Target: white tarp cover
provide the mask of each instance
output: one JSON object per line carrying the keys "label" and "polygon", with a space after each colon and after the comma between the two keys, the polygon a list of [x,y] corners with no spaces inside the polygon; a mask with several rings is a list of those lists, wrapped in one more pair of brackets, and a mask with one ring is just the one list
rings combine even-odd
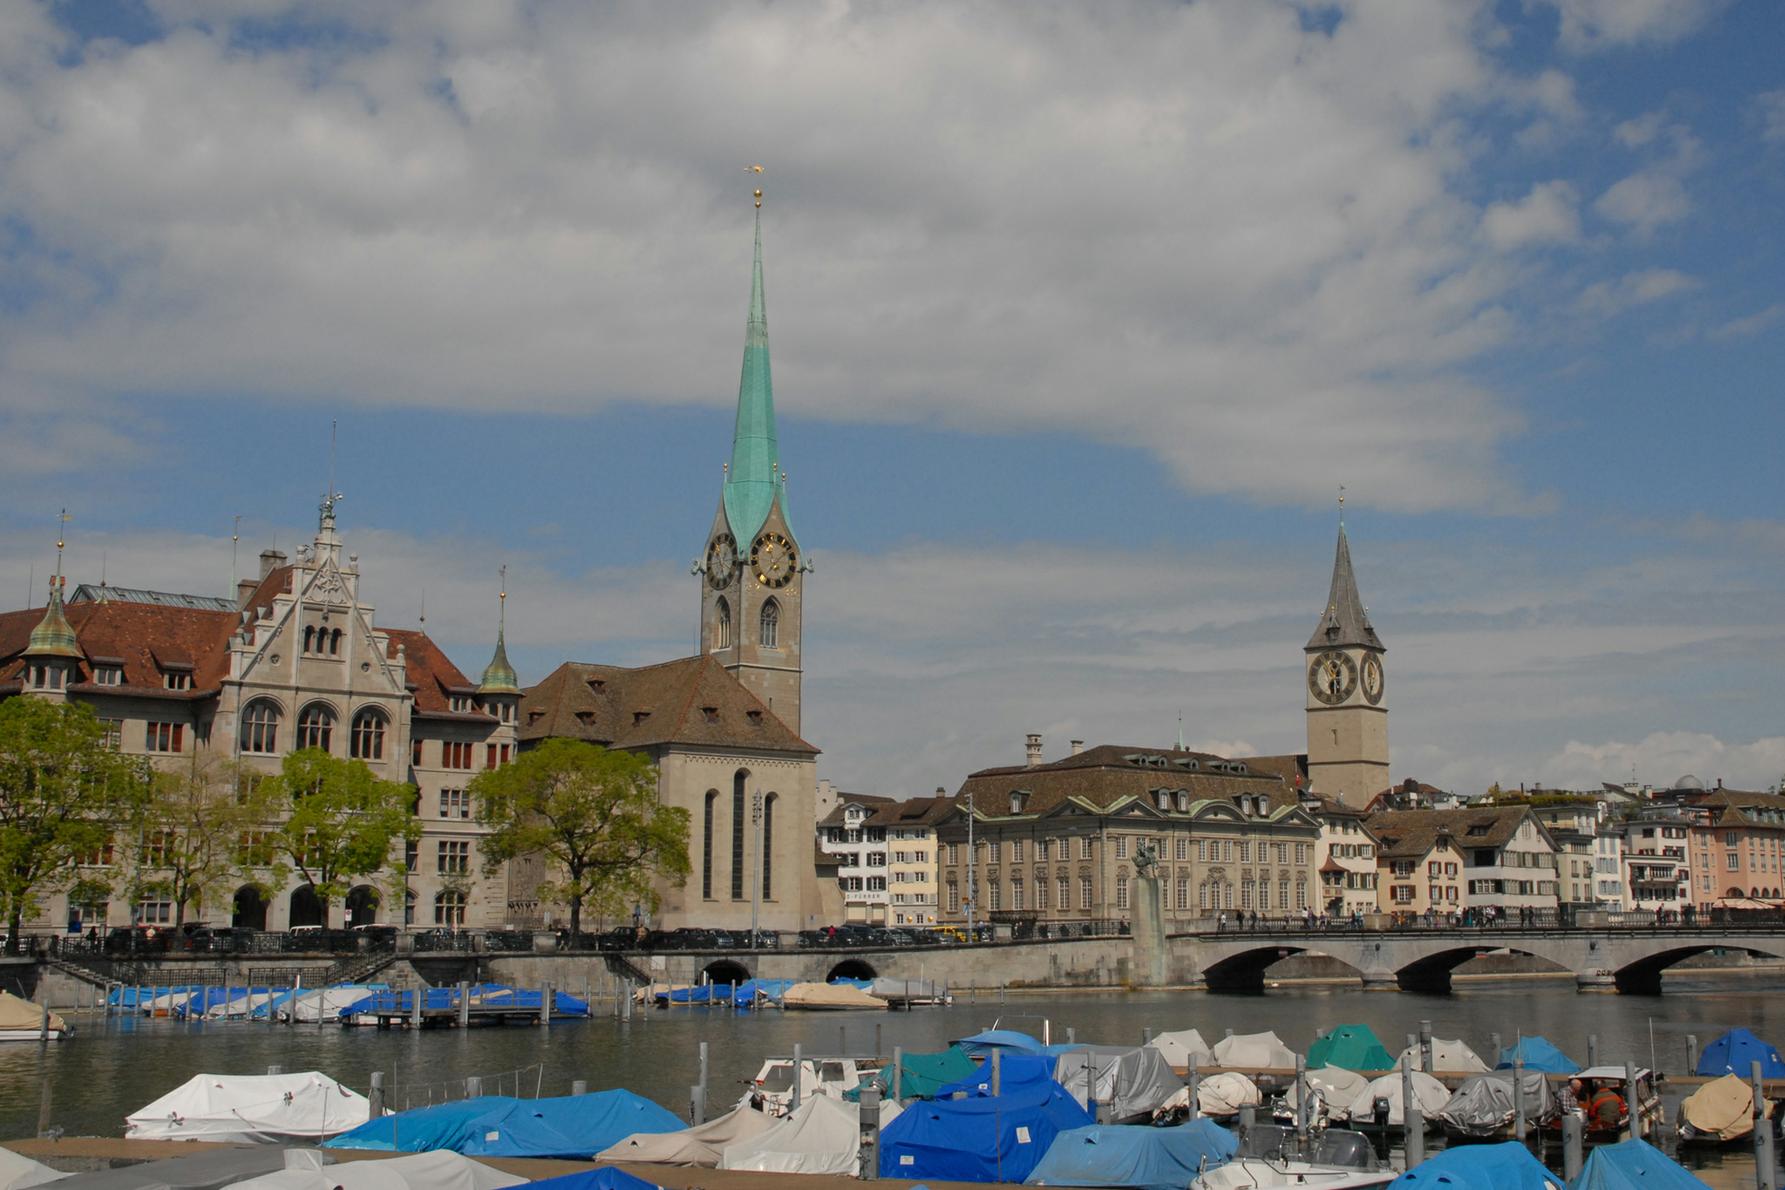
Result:
{"label": "white tarp cover", "polygon": [[[1374,1100],[1387,1099],[1389,1107],[1388,1125],[1403,1126],[1405,1121],[1402,1093],[1402,1074],[1398,1072],[1382,1076],[1368,1083],[1345,1108],[1349,1118],[1356,1123],[1374,1122]],[[1427,1120],[1431,1120],[1450,1099],[1450,1091],[1434,1077],[1421,1071],[1413,1071],[1410,1075],[1415,1103]]]}
{"label": "white tarp cover", "polygon": [[1104,1107],[1101,1119],[1114,1123],[1153,1113],[1185,1085],[1156,1048],[1085,1045],[1057,1056],[1053,1076],[1083,1108],[1091,1098]]}
{"label": "white tarp cover", "polygon": [[1182,1031],[1156,1034],[1148,1044],[1160,1051],[1170,1066],[1178,1068],[1187,1068],[1193,1055],[1200,1065],[1205,1067],[1214,1065],[1213,1054],[1197,1030],[1193,1028]]}
{"label": "white tarp cover", "polygon": [[1217,1066],[1249,1069],[1284,1069],[1293,1070],[1296,1065],[1296,1056],[1273,1031],[1254,1034],[1237,1034],[1225,1037],[1213,1047],[1212,1055]]}
{"label": "white tarp cover", "polygon": [[200,1074],[127,1117],[126,1139],[198,1140],[218,1142],[281,1142],[305,1139],[323,1139],[367,1123],[371,1106],[366,1098],[317,1071],[253,1076]]}
{"label": "white tarp cover", "polygon": [[1233,1071],[1200,1078],[1197,1088],[1197,1106],[1201,1114],[1215,1116],[1231,1116],[1244,1106],[1258,1106],[1263,1100],[1257,1085],[1244,1075]]}
{"label": "white tarp cover", "polygon": [[900,1002],[924,1000],[941,1000],[948,996],[947,987],[932,980],[900,979],[877,976],[867,990],[870,995],[883,1000]]}
{"label": "white tarp cover", "polygon": [[[1432,1074],[1480,1073],[1487,1072],[1490,1068],[1476,1052],[1461,1039],[1432,1038]],[[1410,1064],[1416,1070],[1424,1069],[1421,1047],[1414,1045],[1402,1050],[1396,1061],[1396,1071]]]}
{"label": "white tarp cover", "polygon": [[[1732,1140],[1748,1135],[1752,1130],[1753,1097],[1749,1083],[1738,1075],[1730,1074],[1707,1082],[1681,1101],[1678,1111],[1678,1121],[1691,1127],[1695,1134],[1720,1141]],[[1770,1101],[1766,1105],[1769,1119],[1773,1111]]]}
{"label": "white tarp cover", "polygon": [[796,983],[784,993],[781,1001],[783,1009],[798,1010],[886,1009],[887,1003],[852,985],[836,985],[812,982]]}
{"label": "white tarp cover", "polygon": [[[718,1168],[806,1174],[856,1175],[859,1171],[860,1131],[858,1107],[826,1096],[815,1096],[804,1101],[796,1111],[755,1136],[728,1146],[721,1153]],[[880,1128],[884,1128],[901,1113],[897,1104],[885,1100],[880,1106]]]}
{"label": "white tarp cover", "polygon": [[290,989],[257,992],[243,989],[240,994],[234,995],[225,1002],[214,1005],[206,1011],[205,1018],[214,1020],[247,1018],[259,1015],[263,1020],[267,1009],[277,1012],[295,996]]}
{"label": "white tarp cover", "polygon": [[[0,1031],[28,1030],[34,1037],[42,1030],[44,1011],[43,1007],[5,991],[0,991]],[[51,1032],[65,1031],[66,1023],[60,1015],[49,1012],[49,1028]]]}
{"label": "white tarp cover", "polygon": [[366,998],[379,990],[384,990],[386,985],[345,985],[304,991],[287,1002],[277,1005],[276,1009],[283,1018],[299,1022],[316,1023],[320,1010],[326,1023],[339,1023],[338,1015],[341,1010]]}
{"label": "white tarp cover", "polygon": [[528,1179],[510,1174],[452,1152],[442,1150],[383,1159],[367,1159],[322,1166],[314,1153],[287,1153],[287,1169],[236,1183],[229,1190],[495,1190],[526,1183]]}
{"label": "white tarp cover", "polygon": [[675,1132],[633,1134],[594,1156],[596,1160],[610,1163],[639,1162],[694,1167],[717,1168],[724,1149],[758,1136],[778,1123],[777,1119],[745,1104],[704,1124]]}
{"label": "white tarp cover", "polygon": [[[1306,1071],[1305,1076],[1315,1107],[1311,1119],[1315,1124],[1323,1121],[1340,1122],[1347,1119],[1349,1106],[1370,1083],[1363,1075],[1341,1067],[1327,1066]],[[1292,1117],[1299,1107],[1298,1085],[1292,1081],[1282,1101]]]}
{"label": "white tarp cover", "polygon": [[0,1190],[23,1190],[67,1177],[68,1175],[0,1146]]}

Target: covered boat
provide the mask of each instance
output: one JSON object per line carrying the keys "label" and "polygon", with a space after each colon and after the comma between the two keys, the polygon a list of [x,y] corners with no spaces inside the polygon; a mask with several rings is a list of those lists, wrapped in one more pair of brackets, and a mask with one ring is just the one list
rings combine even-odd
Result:
{"label": "covered boat", "polygon": [[1181,1190],[1202,1171],[1222,1164],[1236,1153],[1238,1142],[1233,1132],[1205,1118],[1166,1128],[1120,1125],[1098,1125],[1062,1131],[1024,1181],[1033,1186],[1131,1187],[1137,1190]]}
{"label": "covered boat", "polygon": [[37,1041],[45,1036],[47,1016],[47,1035],[49,1040],[61,1040],[68,1032],[66,1022],[61,1016],[41,1006],[4,991],[0,991],[0,1041]]}
{"label": "covered boat", "polygon": [[1307,1052],[1306,1065],[1309,1071],[1331,1065],[1354,1071],[1385,1071],[1394,1067],[1394,1060],[1368,1025],[1348,1024],[1336,1027],[1315,1041]]}
{"label": "covered boat", "polygon": [[[899,1058],[897,1085],[899,1100],[932,1098],[939,1093],[942,1087],[977,1075],[979,1068],[959,1045],[934,1053],[903,1053]],[[889,1063],[874,1074],[870,1084],[877,1087],[883,1097],[891,1097],[894,1092],[894,1070]],[[860,1088],[845,1093],[845,1098],[857,1098]]]}
{"label": "covered boat", "polygon": [[[1513,1131],[1517,1104],[1514,1091],[1515,1072],[1507,1070],[1476,1074],[1466,1078],[1439,1111],[1436,1118],[1448,1135],[1475,1140],[1507,1136]],[[1555,1097],[1548,1079],[1541,1071],[1526,1070],[1517,1074],[1524,1117],[1528,1125],[1539,1127],[1556,1115]]]}
{"label": "covered boat", "polygon": [[1566,1184],[1515,1140],[1491,1145],[1466,1145],[1444,1150],[1399,1175],[1391,1184],[1391,1190],[1548,1190],[1566,1190]]}
{"label": "covered boat", "polygon": [[1763,1079],[1785,1079],[1785,1062],[1775,1047],[1743,1028],[1734,1028],[1706,1046],[1698,1062],[1695,1073],[1702,1076],[1733,1074],[1746,1078],[1751,1076],[1752,1063],[1759,1060]]}
{"label": "covered boat", "polygon": [[684,1127],[681,1119],[655,1104],[626,1090],[610,1090],[584,1095],[534,1099],[484,1096],[401,1112],[368,1123],[326,1142],[324,1148],[411,1152],[447,1150],[473,1156],[585,1159],[638,1132],[674,1132]]}
{"label": "covered boat", "polygon": [[[773,1121],[769,1128],[725,1147],[720,1153],[719,1169],[809,1174],[852,1175],[859,1173],[861,1133],[860,1108],[827,1096],[813,1096],[786,1117]],[[880,1106],[880,1124],[883,1130],[895,1124],[901,1113],[898,1105],[887,1101]]]}
{"label": "covered boat", "polygon": [[[1304,1072],[1311,1103],[1310,1123],[1317,1126],[1347,1120],[1350,1104],[1368,1087],[1370,1080],[1363,1075],[1339,1066],[1328,1066]],[[1292,1083],[1281,1100],[1280,1117],[1292,1121],[1296,1118],[1300,1103],[1299,1084]]]}
{"label": "covered boat", "polygon": [[1028,1177],[1060,1133],[1096,1123],[1058,1084],[1050,1083],[996,1096],[926,1101],[911,1105],[892,1125],[882,1130],[879,1146],[879,1176],[883,1178],[986,1182],[1016,1182]]}
{"label": "covered boat", "polygon": [[287,1153],[287,1169],[234,1183],[231,1190],[498,1190],[525,1183],[526,1179],[450,1152],[429,1152],[377,1161],[358,1161],[322,1166],[315,1154]]}
{"label": "covered boat", "polygon": [[982,1056],[994,1050],[1012,1051],[1032,1055],[1042,1054],[1046,1048],[1044,1043],[1025,1033],[1015,1030],[993,1028],[961,1039],[955,1043],[972,1056]]}
{"label": "covered boat", "polygon": [[64,1173],[0,1146],[0,1190],[25,1190],[68,1177]]}
{"label": "covered boat", "polygon": [[1238,1113],[1241,1107],[1260,1105],[1263,1096],[1256,1084],[1248,1077],[1236,1071],[1228,1071],[1200,1078],[1196,1092],[1198,1113],[1218,1118],[1230,1117]]}
{"label": "covered boat", "polygon": [[[341,1012],[381,992],[390,991],[387,984],[344,984],[323,988],[294,991],[290,998],[274,1006],[278,1019],[290,1022],[316,1024],[320,1015],[323,1021],[334,1023],[341,1022]],[[372,1018],[367,1017],[357,1023],[371,1025],[376,1023]]]}
{"label": "covered boat", "polygon": [[[1388,1106],[1387,1126],[1397,1128],[1405,1126],[1405,1106],[1403,1100],[1403,1074],[1398,1072],[1375,1078],[1344,1107],[1352,1126],[1366,1126],[1375,1123],[1375,1102],[1386,1099]],[[1429,1123],[1450,1099],[1450,1092],[1436,1078],[1419,1071],[1412,1071],[1408,1076],[1411,1082],[1415,1104]]]}
{"label": "covered boat", "polygon": [[1708,1185],[1646,1141],[1634,1138],[1619,1143],[1597,1146],[1588,1156],[1580,1174],[1573,1184],[1573,1190],[1709,1190]]}
{"label": "covered boat", "polygon": [[[1682,1141],[1721,1143],[1746,1137],[1752,1133],[1754,1107],[1752,1089],[1748,1081],[1731,1073],[1703,1084],[1680,1102],[1678,1110],[1679,1134]],[[1774,1106],[1770,1100],[1764,1102],[1765,1116],[1771,1120]]]}
{"label": "covered boat", "polygon": [[1170,1065],[1179,1069],[1187,1069],[1193,1057],[1199,1066],[1207,1067],[1215,1064],[1212,1052],[1198,1031],[1193,1028],[1187,1030],[1157,1034],[1147,1043],[1160,1051]]}
{"label": "covered boat", "polygon": [[994,1094],[994,1076],[998,1084],[997,1090],[1008,1094],[1020,1087],[1043,1087],[1054,1084],[1053,1074],[1057,1059],[1051,1055],[1033,1055],[1010,1052],[999,1053],[995,1066],[991,1057],[984,1059],[973,1073],[941,1087],[933,1098],[946,1099],[958,1093],[976,1097],[986,1097]]}
{"label": "covered boat", "polygon": [[872,980],[866,991],[872,996],[894,1005],[933,1005],[950,1003],[950,997],[946,986],[935,981],[922,979],[901,979],[880,977]]}
{"label": "covered boat", "polygon": [[199,1074],[126,1117],[126,1139],[187,1140],[233,1143],[287,1143],[303,1140],[321,1140],[369,1123],[370,1101],[327,1075],[315,1071],[272,1075],[233,1075]]}
{"label": "covered boat", "polygon": [[634,1134],[593,1155],[597,1161],[650,1163],[689,1167],[717,1168],[722,1152],[729,1146],[746,1142],[775,1126],[777,1119],[743,1104],[732,1111],[700,1125],[671,1132]]}
{"label": "covered boat", "polygon": [[[1431,1042],[1432,1058],[1429,1073],[1440,1074],[1465,1074],[1486,1072],[1489,1068],[1483,1059],[1461,1039],[1432,1038]],[[1396,1058],[1395,1069],[1411,1064],[1414,1069],[1425,1069],[1421,1045],[1405,1047]]]}
{"label": "covered boat", "polygon": [[1510,1069],[1518,1062],[1522,1062],[1525,1069],[1541,1071],[1546,1073],[1573,1075],[1581,1070],[1580,1064],[1574,1061],[1545,1038],[1538,1036],[1525,1036],[1517,1039],[1515,1045],[1501,1051],[1496,1062],[1496,1069]]}
{"label": "covered boat", "polygon": [[247,1180],[293,1168],[306,1168],[333,1160],[313,1149],[288,1149],[273,1145],[217,1146],[204,1145],[184,1156],[119,1166],[70,1176],[57,1182],[57,1190],[218,1190]]}
{"label": "covered boat", "polygon": [[539,1187],[545,1190],[665,1190],[661,1186],[616,1168],[606,1167],[576,1172],[533,1182],[529,1187]]}
{"label": "covered boat", "polygon": [[1241,1145],[1239,1154],[1228,1162],[1206,1171],[1190,1183],[1191,1190],[1368,1190],[1388,1184],[1396,1175],[1377,1160],[1368,1138],[1354,1131],[1334,1129],[1322,1133],[1310,1143],[1299,1142],[1295,1130],[1271,1125],[1256,1126]]}
{"label": "covered boat", "polygon": [[863,1009],[886,1010],[887,1003],[850,984],[831,984],[807,982],[793,984],[781,997],[782,1008],[790,1010],[833,1011]]}
{"label": "covered boat", "polygon": [[1084,1046],[1057,1057],[1052,1076],[1081,1106],[1100,1105],[1103,1118],[1114,1124],[1148,1117],[1185,1086],[1158,1050],[1151,1047]]}
{"label": "covered boat", "polygon": [[[868,1070],[865,1059],[842,1056],[802,1058],[799,1069],[798,1097],[801,1101],[819,1095],[840,1098],[859,1088]],[[785,1116],[794,1106],[794,1060],[790,1056],[767,1058],[751,1082],[749,1096],[754,1105],[773,1116]]]}
{"label": "covered boat", "polygon": [[1289,1050],[1275,1033],[1269,1031],[1255,1034],[1234,1034],[1225,1037],[1213,1046],[1212,1055],[1217,1066],[1247,1069],[1295,1069],[1297,1057],[1293,1051]]}

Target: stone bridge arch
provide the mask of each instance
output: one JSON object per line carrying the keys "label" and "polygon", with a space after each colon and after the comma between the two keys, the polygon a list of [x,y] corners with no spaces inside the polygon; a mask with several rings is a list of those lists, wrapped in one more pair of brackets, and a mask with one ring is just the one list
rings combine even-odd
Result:
{"label": "stone bridge arch", "polygon": [[878,977],[878,971],[864,958],[847,958],[835,964],[825,977],[825,983],[838,979],[864,979],[871,980]]}
{"label": "stone bridge arch", "polygon": [[1785,956],[1785,946],[1776,945],[1766,949],[1732,943],[1726,940],[1709,940],[1679,945],[1668,945],[1657,940],[1658,949],[1610,969],[1611,983],[1620,994],[1661,995],[1663,990],[1663,977],[1667,969],[1688,958],[1713,950],[1739,951],[1749,955],[1777,959]]}
{"label": "stone bridge arch", "polygon": [[1279,942],[1260,942],[1253,944],[1236,944],[1220,957],[1205,963],[1201,970],[1202,979],[1208,991],[1243,994],[1261,994],[1265,987],[1264,971],[1279,961],[1292,955],[1318,952],[1358,970],[1348,956],[1329,947],[1294,944],[1285,939]]}
{"label": "stone bridge arch", "polygon": [[716,960],[707,964],[702,972],[706,982],[713,984],[737,984],[745,982],[752,978],[750,971],[742,962],[730,958]]}
{"label": "stone bridge arch", "polygon": [[1473,959],[1496,952],[1503,952],[1536,959],[1561,972],[1574,973],[1574,967],[1554,957],[1543,954],[1536,949],[1499,943],[1475,942],[1432,950],[1399,967],[1393,972],[1395,983],[1401,990],[1437,994],[1448,994],[1453,991],[1452,976],[1456,968]]}

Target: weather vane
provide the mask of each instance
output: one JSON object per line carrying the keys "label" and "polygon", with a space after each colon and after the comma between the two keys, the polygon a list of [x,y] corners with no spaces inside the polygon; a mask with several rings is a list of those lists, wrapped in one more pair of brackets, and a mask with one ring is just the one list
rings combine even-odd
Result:
{"label": "weather vane", "polygon": [[[745,172],[757,175],[762,175],[765,171],[765,167],[760,164],[752,164],[744,167]],[[755,206],[759,211],[762,205],[762,199],[763,193],[760,187],[754,190]]]}

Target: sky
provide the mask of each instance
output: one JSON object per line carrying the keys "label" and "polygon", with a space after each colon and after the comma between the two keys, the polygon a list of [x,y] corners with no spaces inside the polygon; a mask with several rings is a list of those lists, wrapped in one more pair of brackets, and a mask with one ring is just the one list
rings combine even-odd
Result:
{"label": "sky", "polygon": [[807,576],[804,735],[823,750],[819,773],[849,791],[918,795],[1022,756],[1023,736],[1160,746],[1175,740],[1237,755],[1304,750],[1302,650],[1327,594],[1340,493],[1360,587],[1386,645],[1393,773],[1457,789],[1699,778],[1761,789],[1785,776],[1785,523],[1776,455],[1785,430],[1785,25],[1773,0],[1404,0],[614,4],[505,0],[23,0],[0,7],[0,577],[39,602],[64,507],[71,579],[222,594],[262,549],[306,541],[333,461],[342,528],[384,626],[425,626],[471,674],[488,660],[501,566],[508,566],[508,646],[525,682],[567,659],[637,665],[694,651],[700,554],[728,455],[749,283],[752,186],[759,182],[780,445]]}

